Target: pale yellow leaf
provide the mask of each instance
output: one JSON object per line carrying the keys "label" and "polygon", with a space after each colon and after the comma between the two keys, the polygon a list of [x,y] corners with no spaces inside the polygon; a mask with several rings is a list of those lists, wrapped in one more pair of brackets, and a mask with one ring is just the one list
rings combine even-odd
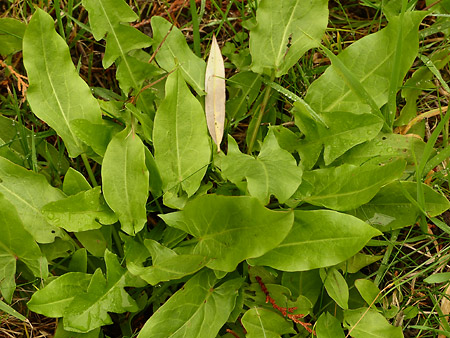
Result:
{"label": "pale yellow leaf", "polygon": [[225,101],[226,97],[225,88],[225,72],[223,58],[215,36],[213,36],[211,47],[206,69],[205,82],[205,89],[206,93],[205,102],[205,109],[208,128],[210,134],[213,140],[217,145],[218,150],[220,153],[220,145],[223,136],[225,119]]}
{"label": "pale yellow leaf", "polygon": [[[448,298],[447,297],[443,297],[440,307],[441,307],[441,310],[444,316],[445,317],[441,318],[441,321],[448,320],[448,316],[450,313],[450,302]],[[445,293],[447,296],[450,295],[450,287],[449,285],[446,289]],[[439,334],[438,338],[445,338],[446,336],[447,335]],[[439,330],[441,330],[445,331],[445,329],[442,324],[441,326],[440,324]]]}

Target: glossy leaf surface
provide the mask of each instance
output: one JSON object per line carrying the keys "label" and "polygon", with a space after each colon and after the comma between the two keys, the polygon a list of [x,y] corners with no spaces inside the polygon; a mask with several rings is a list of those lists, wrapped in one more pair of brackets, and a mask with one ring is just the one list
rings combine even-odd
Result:
{"label": "glossy leaf surface", "polygon": [[205,110],[207,123],[209,132],[213,140],[217,146],[218,151],[220,151],[220,146],[223,136],[225,120],[225,103],[226,99],[225,86],[225,69],[222,55],[215,36],[214,34],[206,69],[205,82],[205,89],[206,93],[205,100]]}
{"label": "glossy leaf surface", "polygon": [[138,308],[135,301],[123,288],[132,285],[132,279],[126,269],[122,268],[117,260],[117,256],[106,250],[105,252],[106,274],[106,279],[99,268],[94,273],[86,292],[76,295],[64,313],[64,325],[66,330],[77,332],[87,332],[101,326],[113,323],[107,312],[121,313],[129,311],[134,313]]}
{"label": "glossy leaf surface", "polygon": [[260,256],[277,246],[285,237],[291,228],[293,221],[293,212],[272,211],[263,207],[257,199],[250,197],[244,197],[209,195],[204,195],[187,203],[183,211],[159,216],[169,225],[184,231],[196,237],[198,241],[192,253],[205,256],[213,260],[206,265],[214,270],[233,271],[239,262],[249,258]]}
{"label": "glossy leaf surface", "polygon": [[389,163],[372,164],[368,163],[361,166],[354,166],[345,164],[341,166],[304,172],[303,177],[303,181],[294,197],[311,204],[321,206],[340,211],[350,210],[366,203],[372,199],[383,185],[387,184],[401,176],[405,167],[405,162],[402,160],[397,160]]}
{"label": "glossy leaf surface", "polygon": [[43,288],[35,292],[27,304],[29,309],[35,312],[46,316],[55,318],[64,316],[66,310],[76,296],[86,292],[91,280],[92,275],[79,272],[69,272],[64,274],[51,282]]}
{"label": "glossy leaf surface", "polygon": [[0,193],[16,208],[25,228],[33,237],[38,243],[48,243],[53,242],[55,237],[61,235],[60,229],[48,223],[41,211],[41,209],[45,204],[65,198],[65,195],[59,190],[51,186],[43,176],[16,165],[0,156]]}
{"label": "glossy leaf surface", "polygon": [[53,19],[38,7],[29,24],[24,36],[23,45],[24,64],[27,71],[30,86],[27,91],[27,98],[34,113],[55,130],[64,141],[70,157],[75,157],[86,151],[86,146],[77,138],[69,122],[75,119],[85,119],[93,123],[101,123],[101,111],[88,86],[78,75],[70,57],[69,49],[62,37],[55,32]]}
{"label": "glossy leaf surface", "polygon": [[[205,77],[206,64],[202,59],[195,55],[189,47],[184,36],[178,28],[174,27],[170,31],[172,24],[165,19],[159,16],[153,16],[151,20],[154,41],[153,45],[154,49],[161,45],[161,47],[156,55],[156,60],[160,66],[168,72],[174,70],[178,65],[181,70],[182,75],[185,81],[190,84],[199,95],[204,95]],[[162,40],[167,36],[164,42]]]}
{"label": "glossy leaf surface", "polygon": [[194,273],[201,269],[209,261],[206,257],[199,255],[182,254],[178,255],[177,253],[153,240],[146,240],[145,245],[152,258],[152,265],[148,267],[142,267],[131,261],[127,265],[128,270],[133,274],[137,275],[151,285],[155,285],[162,281],[166,281],[175,280]]}
{"label": "glossy leaf surface", "polygon": [[348,329],[352,329],[352,337],[359,338],[403,338],[402,328],[393,326],[378,312],[374,310],[365,308],[359,308],[361,309],[349,310],[344,311],[344,324]]}
{"label": "glossy leaf surface", "polygon": [[314,0],[310,1],[300,0],[281,0],[277,1],[267,0],[263,0],[259,3],[256,15],[257,25],[251,30],[250,37],[250,51],[253,59],[252,70],[257,73],[269,73],[274,70],[276,76],[278,77],[286,73],[300,58],[305,52],[319,44],[328,22],[328,8],[326,0]]}
{"label": "glossy leaf surface", "polygon": [[[408,194],[415,199],[417,196],[417,183],[413,182],[394,182],[381,188],[372,200],[356,209],[347,212],[361,219],[382,231],[386,231],[412,225],[416,222],[417,218],[421,213],[418,207],[411,203],[408,199],[405,194]],[[450,203],[446,197],[435,191],[426,184],[422,184],[425,203],[425,210],[430,217],[440,215],[450,207]]]}
{"label": "glossy leaf surface", "polygon": [[[394,64],[394,57],[397,52],[402,54],[399,72],[399,78],[403,78],[417,55],[418,47],[418,26],[424,17],[424,13],[418,12],[406,12],[403,17],[393,17],[385,28],[376,33],[367,36],[357,41],[340,53],[337,57],[352,73],[360,82],[368,94],[375,102],[379,108],[388,101],[390,82]],[[325,115],[328,112],[344,111],[359,114],[372,112],[370,106],[351,89],[333,64],[324,73],[321,77],[310,86],[305,99],[315,111]],[[401,50],[396,51],[399,33],[403,42]],[[367,56],[370,49],[370,57]]]}
{"label": "glossy leaf surface", "polygon": [[259,199],[262,203],[267,204],[271,195],[276,196],[280,203],[284,203],[287,199],[293,195],[301,183],[302,177],[302,170],[298,167],[295,158],[288,151],[281,149],[273,133],[269,132],[265,139],[260,152],[256,159],[252,156],[241,153],[235,141],[230,135],[228,139],[228,154],[220,159],[220,166],[224,175],[233,183],[238,184],[245,179],[247,182],[247,188],[250,195]]}
{"label": "glossy leaf surface", "polygon": [[133,235],[142,229],[147,220],[146,215],[146,204],[149,192],[149,175],[145,163],[145,156],[144,145],[139,137],[127,128],[113,137],[106,150],[102,167],[102,176],[104,197],[109,206],[117,215],[121,224],[122,230],[131,235]]}
{"label": "glossy leaf surface", "polygon": [[166,192],[172,189],[176,191],[181,187],[190,197],[197,191],[210,161],[211,148],[207,132],[205,115],[201,105],[192,94],[184,81],[180,71],[176,71],[168,77],[166,84],[166,95],[156,112],[153,135],[155,154],[155,160],[159,170],[163,184],[163,191]]}
{"label": "glossy leaf surface", "polygon": [[216,279],[212,271],[205,269],[194,276],[161,307],[152,316],[146,323],[140,332],[138,337],[167,338],[189,337],[206,338],[215,337],[224,323],[225,323],[233,309],[237,295],[237,291],[243,282],[239,279],[228,280],[215,289]]}
{"label": "glossy leaf surface", "polygon": [[278,313],[261,307],[254,307],[245,312],[242,318],[242,324],[247,331],[246,338],[257,338],[261,337],[274,338],[280,338],[284,334],[295,333],[291,323],[290,323]]}
{"label": "glossy leaf surface", "polygon": [[49,223],[55,226],[63,228],[68,231],[75,232],[91,230],[100,228],[104,224],[114,224],[118,219],[114,212],[109,208],[101,194],[101,187],[94,188],[77,194],[58,201],[49,203],[42,208],[42,212]]}
{"label": "glossy leaf surface", "polygon": [[22,41],[26,28],[26,24],[18,20],[11,18],[3,17],[5,18],[0,18],[0,55],[6,55],[22,50]]}
{"label": "glossy leaf surface", "polygon": [[[285,271],[304,271],[334,265],[349,258],[362,249],[369,239],[381,233],[367,224],[354,217],[333,211],[329,210],[303,211],[296,210],[294,224],[291,230],[282,243],[275,248],[259,258],[248,260],[251,265],[264,265]],[[325,246],[327,250],[323,249]]]}
{"label": "glossy leaf surface", "polygon": [[14,206],[0,193],[0,230],[1,234],[0,239],[0,291],[5,300],[10,303],[16,286],[15,282],[16,262],[18,260],[26,264],[36,277],[46,278],[48,273],[47,261],[41,252],[39,247],[29,232],[25,228]]}

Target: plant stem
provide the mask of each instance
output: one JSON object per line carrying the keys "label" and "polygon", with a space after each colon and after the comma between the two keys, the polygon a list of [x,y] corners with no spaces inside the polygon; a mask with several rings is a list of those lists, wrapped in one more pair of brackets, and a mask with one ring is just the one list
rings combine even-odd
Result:
{"label": "plant stem", "polygon": [[88,173],[89,179],[90,177],[91,182],[94,187],[98,186],[94,175],[90,165],[86,154],[84,152],[82,155],[81,153],[81,157],[83,161],[83,162]]}
{"label": "plant stem", "polygon": [[123,249],[121,240],[117,229],[115,225],[113,225],[112,228],[112,235],[118,251],[120,257],[124,258],[124,251]]}
{"label": "plant stem", "polygon": [[193,29],[194,50],[196,55],[201,58],[200,39],[199,26],[199,22],[197,13],[197,9],[196,5],[195,0],[190,0],[190,10],[192,19]]}
{"label": "plant stem", "polygon": [[[271,88],[268,84],[265,88],[265,92],[264,96],[259,113],[257,117],[256,123],[252,133],[251,137],[247,151],[247,154],[251,154],[254,144],[256,140],[259,128],[261,124],[268,101],[270,97]],[[271,78],[270,82],[274,82],[275,76],[273,72]]]}

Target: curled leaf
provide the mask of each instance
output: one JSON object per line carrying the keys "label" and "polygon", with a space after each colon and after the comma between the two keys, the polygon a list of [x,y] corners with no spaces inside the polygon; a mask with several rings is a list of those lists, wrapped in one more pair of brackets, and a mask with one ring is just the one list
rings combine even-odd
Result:
{"label": "curled leaf", "polygon": [[211,47],[206,69],[205,84],[206,97],[205,98],[205,109],[208,128],[210,134],[217,146],[219,153],[224,130],[225,114],[225,101],[226,97],[225,88],[225,70],[222,55],[215,36],[213,36]]}

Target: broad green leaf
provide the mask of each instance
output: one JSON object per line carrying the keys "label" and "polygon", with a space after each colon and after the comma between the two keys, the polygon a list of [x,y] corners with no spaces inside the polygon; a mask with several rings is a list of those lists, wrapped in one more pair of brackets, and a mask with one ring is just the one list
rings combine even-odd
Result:
{"label": "broad green leaf", "polygon": [[194,276],[162,306],[154,313],[146,323],[140,332],[138,337],[143,338],[149,337],[156,338],[170,338],[187,337],[206,338],[215,337],[223,325],[227,320],[234,306],[238,291],[242,283],[242,279],[235,279],[226,281],[218,287],[214,287],[217,281],[213,272],[205,268]]}
{"label": "broad green leaf", "polygon": [[162,183],[161,176],[158,169],[157,165],[153,156],[149,149],[146,146],[145,151],[145,160],[146,166],[149,172],[149,187],[150,191],[154,198],[156,198],[162,195]]}
{"label": "broad green leaf", "polygon": [[97,124],[92,123],[87,120],[77,119],[70,122],[76,136],[85,143],[91,147],[99,156],[104,156],[108,145],[114,135],[122,130],[123,128],[117,124],[103,119],[101,123]]}
{"label": "broad green leaf", "polygon": [[66,310],[70,305],[76,296],[86,292],[91,280],[92,275],[79,272],[67,272],[51,282],[43,288],[35,292],[34,293],[27,305],[30,310],[48,317],[55,317],[55,318],[64,316]]}
{"label": "broad green leaf", "polygon": [[446,272],[442,273],[435,273],[424,279],[424,282],[429,283],[441,283],[445,282],[447,283],[450,279],[450,272]]}
{"label": "broad green leaf", "polygon": [[[398,181],[382,187],[372,200],[356,209],[347,212],[361,219],[382,231],[388,231],[406,226],[413,225],[416,221],[421,212],[418,207],[411,203],[405,195],[404,190],[415,199],[417,195],[417,183]],[[425,210],[429,217],[438,216],[450,208],[450,203],[445,196],[435,191],[426,184],[422,184],[425,203]]]}
{"label": "broad green leaf", "polygon": [[[368,35],[352,44],[336,57],[350,70],[356,79],[358,79],[367,93],[375,102],[378,107],[383,106],[388,100],[391,76],[393,72],[394,63],[394,56],[400,52],[402,56],[398,71],[399,79],[403,78],[409,69],[417,54],[418,48],[418,26],[426,14],[422,12],[407,12],[401,17],[393,17],[385,28],[376,33]],[[305,99],[315,111],[325,115],[329,112],[336,112],[343,111],[357,114],[370,113],[372,108],[350,88],[346,81],[337,70],[336,66],[331,65],[318,80],[314,81],[309,88]],[[401,50],[397,51],[399,35],[400,33],[403,41]]]}
{"label": "broad green leaf", "polygon": [[214,34],[208,59],[205,78],[205,89],[206,93],[205,100],[205,110],[207,123],[209,132],[214,142],[217,146],[218,152],[220,152],[220,146],[223,136],[225,120],[225,103],[226,99],[225,84],[225,69],[222,55],[215,36]]}
{"label": "broad green leaf", "polygon": [[281,244],[261,257],[249,260],[249,263],[253,265],[264,265],[285,271],[305,271],[322,267],[331,266],[346,260],[362,249],[369,239],[381,233],[367,224],[354,217],[329,210],[301,211],[296,209],[294,224],[290,232]]}
{"label": "broad green leaf", "polygon": [[259,307],[253,307],[244,314],[241,320],[242,324],[247,331],[246,338],[259,338],[263,337],[268,338],[281,338],[281,334],[291,334],[295,333],[291,323],[280,315],[275,312],[274,311]]}
{"label": "broad green leaf", "polygon": [[78,333],[67,331],[64,328],[64,322],[62,318],[58,321],[58,324],[53,338],[98,338],[100,334],[101,328],[98,328],[91,331],[87,333]]}
{"label": "broad green leaf", "polygon": [[201,269],[209,261],[206,257],[199,255],[182,254],[178,255],[177,253],[153,240],[145,240],[144,244],[150,253],[152,258],[152,265],[148,267],[143,267],[131,261],[127,264],[127,268],[132,274],[137,275],[151,285],[155,285],[162,281],[168,281],[182,278],[183,277],[194,273]]}
{"label": "broad green leaf", "polygon": [[68,195],[74,195],[92,188],[84,176],[78,171],[72,168],[69,168],[64,177],[63,188],[64,193]]}
{"label": "broad green leaf", "polygon": [[330,112],[323,117],[324,121],[328,126],[328,128],[317,122],[301,109],[294,109],[296,124],[302,132],[306,135],[305,139],[299,142],[297,146],[297,150],[300,154],[302,163],[305,168],[311,168],[316,162],[323,148],[323,157],[326,165],[328,165],[347,151],[357,145],[370,140],[376,136],[383,126],[383,121],[378,116],[371,114],[358,114],[343,112]]}
{"label": "broad green leaf", "polygon": [[46,204],[41,210],[49,223],[57,227],[61,227],[70,232],[75,232],[91,230],[100,228],[104,224],[112,224],[117,222],[118,218],[105,202],[101,192],[100,186],[71,196],[64,199]]}
{"label": "broad green leaf", "polygon": [[192,196],[198,189],[209,164],[211,151],[209,137],[207,133],[205,115],[201,105],[192,94],[183,79],[179,70],[169,76],[166,83],[166,95],[155,115],[153,137],[156,163],[162,178],[164,192],[174,189],[178,191],[180,187],[187,193],[188,197]]}
{"label": "broad green leaf", "polygon": [[105,252],[106,274],[106,279],[99,268],[94,273],[86,292],[77,294],[66,309],[64,313],[64,329],[75,332],[87,332],[104,325],[112,324],[112,320],[107,312],[120,313],[138,311],[136,301],[123,289],[128,286],[132,286],[132,279],[128,272],[119,263],[116,255],[106,250]]}
{"label": "broad green leaf", "polygon": [[25,228],[14,206],[0,193],[0,233],[2,234],[0,237],[0,291],[5,300],[10,303],[16,286],[15,282],[16,264],[16,260],[23,261],[36,277],[46,278],[48,273],[47,261],[40,251],[39,247],[29,232]]}
{"label": "broad green leaf", "polygon": [[325,272],[325,270],[321,270],[320,274],[326,290],[329,296],[335,301],[336,301],[337,305],[344,309],[348,309],[349,289],[346,281],[340,272],[336,268],[332,268]]}
{"label": "broad green leaf", "polygon": [[76,250],[74,243],[76,243],[66,234],[63,235],[64,239],[58,237],[51,243],[39,244],[41,251],[45,256],[49,262],[53,262],[55,259],[60,258],[67,257]]}
{"label": "broad green leaf", "polygon": [[[103,63],[104,68],[110,67],[118,57],[122,57],[122,63],[126,58],[127,53],[132,50],[147,47],[151,45],[151,38],[135,28],[125,24],[134,21],[139,18],[128,5],[122,0],[83,0],[83,5],[89,13],[89,19],[91,28],[95,39],[100,41],[107,33],[106,42],[106,48]],[[128,73],[132,76],[132,70]]]}
{"label": "broad green leaf", "polygon": [[305,52],[314,47],[318,46],[325,31],[328,21],[328,2],[325,0],[281,0],[277,1],[267,0],[262,0],[258,5],[256,15],[257,25],[250,31],[250,50],[252,57],[252,70],[258,74],[275,72],[276,77],[286,74],[289,69],[296,63]]}
{"label": "broad green leaf", "polygon": [[78,240],[93,256],[99,257],[103,257],[105,251],[111,240],[111,235],[107,236],[105,233],[105,226],[100,229],[91,230],[80,232],[75,233],[75,235]]}
{"label": "broad green leaf", "polygon": [[105,153],[102,168],[102,177],[104,198],[108,204],[118,217],[121,224],[122,230],[131,235],[133,235],[142,229],[147,220],[146,215],[146,204],[149,191],[148,187],[149,177],[148,171],[145,165],[145,147],[140,138],[131,129],[128,128],[115,135],[109,144]]}
{"label": "broad green leaf", "polygon": [[347,260],[339,264],[338,268],[342,270],[344,274],[345,273],[356,273],[365,267],[383,258],[383,256],[379,255],[367,255],[362,253],[358,253],[353,256]]}
{"label": "broad green leaf", "polygon": [[274,211],[267,209],[255,198],[243,196],[230,196],[204,195],[187,203],[183,211],[176,212],[159,216],[169,225],[182,230],[192,235],[198,239],[192,253],[202,255],[212,259],[207,265],[210,268],[225,271],[234,271],[237,265],[245,259],[260,256],[277,246],[285,237],[291,228],[293,221],[293,212],[279,211]]}
{"label": "broad green leaf", "polygon": [[319,318],[316,323],[315,329],[317,338],[344,338],[345,336],[344,332],[338,319],[327,312],[322,314]]}
{"label": "broad green leaf", "polygon": [[[189,83],[199,95],[204,95],[205,75],[206,65],[204,61],[193,53],[187,43],[183,34],[177,27],[172,27],[172,24],[165,19],[159,16],[153,16],[151,20],[151,24],[153,32],[153,48],[155,49],[161,46],[156,55],[156,60],[161,67],[167,71],[173,71],[176,67],[180,67],[183,78]],[[166,38],[164,42],[162,40]],[[172,29],[169,34],[171,27]]]}
{"label": "broad green leaf", "polygon": [[379,297],[380,293],[380,291],[376,285],[375,284],[375,283],[370,280],[364,279],[357,279],[355,282],[355,286],[362,297],[366,302],[369,306],[372,306],[375,300]]}
{"label": "broad green leaf", "polygon": [[63,140],[68,150],[70,157],[76,157],[86,150],[85,145],[75,134],[70,124],[73,119],[85,119],[93,123],[101,123],[101,111],[88,86],[78,75],[72,61],[68,47],[62,37],[55,32],[53,18],[42,10],[37,8],[26,30],[23,42],[23,48],[24,64],[27,71],[30,86],[27,91],[27,98],[34,113],[56,131]]}
{"label": "broad green leaf", "polygon": [[250,111],[251,106],[259,94],[262,82],[260,75],[249,71],[245,72],[239,72],[227,80],[227,88],[229,95],[226,104],[226,115],[230,121],[239,120]]}
{"label": "broad green leaf", "polygon": [[349,164],[360,165],[376,158],[376,161],[386,161],[395,158],[402,158],[406,160],[408,164],[415,164],[414,155],[417,159],[421,159],[425,144],[421,139],[408,135],[402,135],[390,133],[381,133],[368,142],[358,145],[350,150],[335,162],[337,164]]}
{"label": "broad green leaf", "polygon": [[70,259],[69,266],[69,271],[79,272],[86,273],[87,271],[87,252],[86,248],[80,248],[74,252]]}
{"label": "broad green leaf", "polygon": [[0,55],[7,55],[22,50],[22,41],[26,28],[26,24],[18,20],[11,18],[0,18]]}
{"label": "broad green leaf", "polygon": [[53,242],[56,236],[61,236],[61,230],[47,222],[40,210],[45,204],[65,198],[65,196],[61,190],[52,187],[43,176],[28,170],[5,159],[0,156],[0,191],[8,201],[14,205],[21,219],[26,230],[31,233],[35,240],[40,243],[48,243]]}
{"label": "broad green leaf", "polygon": [[360,206],[370,201],[377,193],[382,186],[400,177],[404,170],[406,163],[402,160],[396,160],[392,162],[375,164],[368,163],[360,166],[345,164],[341,166],[304,172],[303,175],[303,181],[294,197],[295,198],[314,205],[323,206],[332,209],[341,211],[350,210]]}
{"label": "broad green leaf", "polygon": [[313,306],[316,303],[322,290],[322,282],[320,278],[319,271],[318,269],[313,269],[307,271],[283,272],[282,277],[281,284],[287,287],[291,290],[293,297],[298,297],[302,295],[309,299]]}
{"label": "broad green leaf", "polygon": [[344,311],[344,326],[351,331],[351,336],[357,338],[403,338],[402,328],[391,325],[389,323],[380,313],[374,310],[365,308],[359,308],[361,309],[349,310]]}
{"label": "broad green leaf", "polygon": [[255,197],[265,204],[269,203],[270,196],[275,195],[281,204],[294,194],[301,182],[302,178],[302,169],[298,167],[295,158],[287,151],[280,148],[273,132],[269,132],[265,139],[260,152],[256,159],[252,156],[241,153],[235,140],[230,135],[228,138],[228,154],[220,159],[220,166],[224,175],[233,183],[238,184],[245,179],[247,182],[247,188],[250,195]]}

